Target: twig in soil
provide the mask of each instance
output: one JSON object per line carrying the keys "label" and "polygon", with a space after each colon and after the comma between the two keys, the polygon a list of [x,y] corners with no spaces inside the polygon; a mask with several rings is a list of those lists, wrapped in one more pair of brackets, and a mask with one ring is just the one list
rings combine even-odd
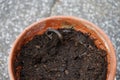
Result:
{"label": "twig in soil", "polygon": [[63,39],[63,37],[59,31],[51,28],[48,28],[47,33],[46,33],[49,38],[51,39],[51,34],[49,37],[48,34],[49,36],[48,32],[52,32],[56,33],[60,40],[61,42]]}

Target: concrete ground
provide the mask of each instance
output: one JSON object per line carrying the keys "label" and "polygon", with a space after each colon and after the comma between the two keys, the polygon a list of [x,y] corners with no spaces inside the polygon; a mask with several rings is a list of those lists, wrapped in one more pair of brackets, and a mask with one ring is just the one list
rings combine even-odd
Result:
{"label": "concrete ground", "polygon": [[117,80],[120,80],[120,0],[0,0],[0,80],[9,80],[8,72],[7,68],[8,64],[7,64],[9,52],[11,47],[12,47],[12,44],[17,37],[23,30],[25,28],[32,23],[46,17],[57,15],[69,15],[83,18],[92,22],[102,28],[109,37],[113,43],[114,46],[116,50],[117,58]]}

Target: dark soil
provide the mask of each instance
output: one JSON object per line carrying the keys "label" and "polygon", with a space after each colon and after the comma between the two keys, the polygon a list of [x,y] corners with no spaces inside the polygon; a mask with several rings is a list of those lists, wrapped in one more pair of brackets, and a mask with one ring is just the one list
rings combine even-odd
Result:
{"label": "dark soil", "polygon": [[20,80],[106,80],[107,67],[106,52],[106,51],[99,49],[98,49],[94,43],[94,39],[92,39],[87,35],[73,29],[59,29],[57,30],[61,33],[60,34],[52,30],[46,32],[42,35],[37,35],[30,41],[24,45],[22,47],[20,51],[20,55],[17,56],[17,59],[15,63],[15,69],[17,75],[18,66],[19,68],[21,65],[22,69],[20,71]]}

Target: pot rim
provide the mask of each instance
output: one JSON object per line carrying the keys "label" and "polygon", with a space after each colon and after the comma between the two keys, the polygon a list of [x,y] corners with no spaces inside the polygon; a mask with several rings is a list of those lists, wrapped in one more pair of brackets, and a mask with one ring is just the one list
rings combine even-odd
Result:
{"label": "pot rim", "polygon": [[14,42],[9,55],[8,62],[8,71],[10,79],[10,80],[14,80],[14,78],[12,66],[12,59],[14,55],[13,53],[16,46],[14,45],[18,45],[17,44],[22,37],[23,37],[25,33],[35,25],[42,22],[46,21],[47,20],[54,19],[58,18],[56,19],[60,18],[61,19],[68,18],[74,20],[81,21],[85,23],[85,24],[89,24],[93,27],[98,31],[100,32],[98,33],[102,34],[102,37],[106,40],[107,40],[108,45],[110,49],[112,52],[110,53],[112,53],[110,57],[112,57],[112,62],[109,62],[113,64],[114,64],[110,73],[109,72],[109,76],[107,76],[107,80],[114,80],[114,79],[116,72],[116,64],[117,66],[116,60],[116,56],[114,48],[111,41],[110,40],[106,34],[97,26],[91,22],[88,21],[84,19],[71,16],[51,16],[53,17],[48,17],[40,20],[36,22],[35,22],[24,29],[16,39],[15,42]]}

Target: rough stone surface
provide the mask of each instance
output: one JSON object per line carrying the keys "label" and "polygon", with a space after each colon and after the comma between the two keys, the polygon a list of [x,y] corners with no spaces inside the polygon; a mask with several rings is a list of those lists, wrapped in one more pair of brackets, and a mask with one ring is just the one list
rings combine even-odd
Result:
{"label": "rough stone surface", "polygon": [[119,80],[120,80],[120,0],[0,0],[0,80],[9,80],[8,72],[7,68],[8,64],[8,58],[9,52],[13,42],[24,28],[34,22],[46,17],[56,15],[70,15],[83,18],[88,20],[101,27],[109,37],[113,43],[114,46],[116,50],[117,58],[117,75],[116,79]]}

